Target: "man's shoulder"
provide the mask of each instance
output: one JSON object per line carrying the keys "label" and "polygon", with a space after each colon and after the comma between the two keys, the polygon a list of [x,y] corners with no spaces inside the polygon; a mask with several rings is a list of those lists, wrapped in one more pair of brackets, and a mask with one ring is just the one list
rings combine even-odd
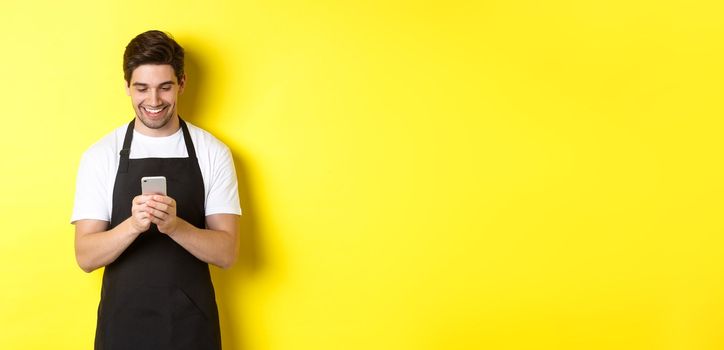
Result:
{"label": "man's shoulder", "polygon": [[228,148],[225,144],[208,131],[190,123],[186,121],[189,131],[190,135],[196,146],[197,150],[201,147],[206,148],[210,151],[228,150]]}
{"label": "man's shoulder", "polygon": [[96,159],[101,158],[106,159],[118,154],[122,145],[123,138],[128,125],[121,125],[106,134],[94,143],[84,152],[83,157]]}

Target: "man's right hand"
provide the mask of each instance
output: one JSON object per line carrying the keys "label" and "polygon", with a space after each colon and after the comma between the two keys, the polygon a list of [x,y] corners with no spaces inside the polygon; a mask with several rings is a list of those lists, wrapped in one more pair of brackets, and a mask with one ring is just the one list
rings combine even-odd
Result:
{"label": "man's right hand", "polygon": [[147,212],[147,206],[146,202],[153,196],[151,195],[139,195],[134,197],[132,201],[131,217],[129,218],[131,226],[134,231],[139,234],[148,230],[150,226],[151,222],[150,216]]}
{"label": "man's right hand", "polygon": [[151,219],[148,213],[149,208],[146,203],[151,199],[152,195],[138,195],[132,201],[131,216],[115,227],[109,230],[109,222],[100,220],[79,220],[75,222],[76,229],[75,242],[76,258],[79,265],[84,271],[89,272],[111,263],[142,233],[148,230],[151,224]]}

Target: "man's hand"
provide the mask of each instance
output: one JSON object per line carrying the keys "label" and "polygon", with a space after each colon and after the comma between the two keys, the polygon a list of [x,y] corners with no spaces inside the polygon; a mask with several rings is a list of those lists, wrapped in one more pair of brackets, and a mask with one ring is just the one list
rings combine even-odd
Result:
{"label": "man's hand", "polygon": [[145,202],[146,212],[149,216],[150,222],[156,224],[160,232],[171,236],[176,230],[181,220],[176,215],[176,203],[174,199],[167,196],[157,195],[153,195]]}
{"label": "man's hand", "polygon": [[110,230],[108,221],[86,219],[76,221],[75,238],[76,258],[79,265],[85,272],[90,272],[100,267],[106,266],[116,260],[139,235],[148,230],[152,222],[152,216],[148,213],[151,209],[148,204],[152,197],[151,195],[140,195],[133,198],[131,212],[131,216]]}
{"label": "man's hand", "polygon": [[208,229],[198,228],[181,218],[177,217],[176,201],[171,197],[160,195],[142,195],[134,198],[133,215],[127,220],[132,223],[152,223],[157,225],[159,231],[167,235],[193,255],[200,260],[223,268],[227,268],[233,265],[238,255],[238,228],[239,216],[232,214],[215,214],[206,216],[205,224]]}
{"label": "man's hand", "polygon": [[151,199],[152,195],[140,195],[135,197],[132,201],[132,205],[130,221],[131,227],[138,233],[144,232],[148,230],[152,221],[150,216],[148,213],[147,202]]}

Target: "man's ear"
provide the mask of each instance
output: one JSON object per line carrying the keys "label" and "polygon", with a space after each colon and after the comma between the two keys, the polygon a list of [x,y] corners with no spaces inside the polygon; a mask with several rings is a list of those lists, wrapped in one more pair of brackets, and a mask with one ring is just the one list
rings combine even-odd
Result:
{"label": "man's ear", "polygon": [[130,96],[131,95],[130,90],[129,82],[126,82],[124,79],[124,86],[127,96]]}
{"label": "man's ear", "polygon": [[186,74],[184,73],[178,83],[179,87],[179,94],[182,94],[185,88],[187,77],[186,79]]}

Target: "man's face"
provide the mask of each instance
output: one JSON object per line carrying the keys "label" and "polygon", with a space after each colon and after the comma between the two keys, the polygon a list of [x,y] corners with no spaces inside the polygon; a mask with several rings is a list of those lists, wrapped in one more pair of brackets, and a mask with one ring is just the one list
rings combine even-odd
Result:
{"label": "man's face", "polygon": [[176,78],[174,69],[170,65],[144,64],[136,68],[132,73],[130,81],[130,86],[126,86],[127,93],[131,98],[136,115],[146,128],[162,133],[167,128],[173,127],[168,122],[176,115],[177,107],[177,101],[178,95],[182,93],[184,88],[185,78],[182,78],[180,82]]}

